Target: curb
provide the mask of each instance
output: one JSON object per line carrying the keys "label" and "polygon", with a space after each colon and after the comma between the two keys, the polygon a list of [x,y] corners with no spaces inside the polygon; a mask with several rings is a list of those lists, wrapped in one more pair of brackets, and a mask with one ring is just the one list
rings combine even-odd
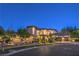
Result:
{"label": "curb", "polygon": [[30,47],[32,48],[27,48],[15,51],[5,54],[1,55],[4,56],[9,56],[20,52],[33,49],[37,48],[39,47]]}

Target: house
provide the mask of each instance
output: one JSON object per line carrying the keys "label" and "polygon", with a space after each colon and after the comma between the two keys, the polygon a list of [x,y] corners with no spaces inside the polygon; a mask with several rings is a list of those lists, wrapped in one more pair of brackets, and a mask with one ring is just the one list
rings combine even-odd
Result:
{"label": "house", "polygon": [[[72,40],[69,34],[67,34],[59,32],[55,29],[42,28],[39,28],[35,26],[28,26],[27,29],[28,32],[33,35],[34,38],[36,39],[40,38],[41,39],[48,39],[46,40],[53,39],[53,38],[57,41],[64,42],[74,42],[74,39]],[[53,37],[51,38],[49,37]],[[52,36],[50,36],[50,35],[51,35]],[[55,38],[56,38],[57,39],[55,39]]]}
{"label": "house", "polygon": [[39,41],[39,39],[42,40],[49,40],[49,36],[57,33],[57,30],[56,29],[52,29],[42,28],[38,28],[35,26],[29,26],[28,25],[27,30],[32,36],[33,34],[34,41]]}
{"label": "house", "polygon": [[42,35],[46,35],[47,36],[48,35],[57,33],[57,30],[56,29],[52,29],[42,28],[38,28],[35,26],[28,26],[27,29],[27,31],[31,34],[35,36]]}
{"label": "house", "polygon": [[60,41],[64,42],[68,41],[66,42],[71,41],[70,35],[68,34],[61,33],[57,33],[56,36],[57,40],[56,38],[56,41]]}

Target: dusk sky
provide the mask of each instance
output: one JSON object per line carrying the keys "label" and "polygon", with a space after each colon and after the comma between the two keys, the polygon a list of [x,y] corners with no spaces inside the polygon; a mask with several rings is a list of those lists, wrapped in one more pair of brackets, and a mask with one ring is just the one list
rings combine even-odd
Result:
{"label": "dusk sky", "polygon": [[59,30],[63,28],[64,27],[71,26],[75,26],[79,27],[79,4],[54,4],[56,3],[52,4],[35,4],[31,3],[33,4],[29,4],[25,3],[27,4],[0,4],[0,25],[4,27],[5,29],[10,28],[14,28],[12,29],[17,30],[19,28],[25,27],[30,25],[34,25],[39,27],[42,28],[50,28]]}

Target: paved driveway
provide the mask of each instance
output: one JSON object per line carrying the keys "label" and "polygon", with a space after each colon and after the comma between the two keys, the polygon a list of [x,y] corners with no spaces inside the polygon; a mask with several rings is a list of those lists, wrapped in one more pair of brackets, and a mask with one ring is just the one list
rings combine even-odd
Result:
{"label": "paved driveway", "polygon": [[56,45],[44,46],[32,49],[20,52],[12,55],[13,56],[79,56],[79,44],[77,43],[78,44],[74,43],[57,43]]}

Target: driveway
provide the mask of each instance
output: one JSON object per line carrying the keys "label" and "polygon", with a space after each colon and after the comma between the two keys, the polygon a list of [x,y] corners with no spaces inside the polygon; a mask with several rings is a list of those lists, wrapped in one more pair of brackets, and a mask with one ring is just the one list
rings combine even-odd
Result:
{"label": "driveway", "polygon": [[25,50],[21,52],[13,54],[11,55],[14,56],[79,56],[79,43],[58,43],[54,45],[44,46],[42,46],[40,47],[27,50]]}

